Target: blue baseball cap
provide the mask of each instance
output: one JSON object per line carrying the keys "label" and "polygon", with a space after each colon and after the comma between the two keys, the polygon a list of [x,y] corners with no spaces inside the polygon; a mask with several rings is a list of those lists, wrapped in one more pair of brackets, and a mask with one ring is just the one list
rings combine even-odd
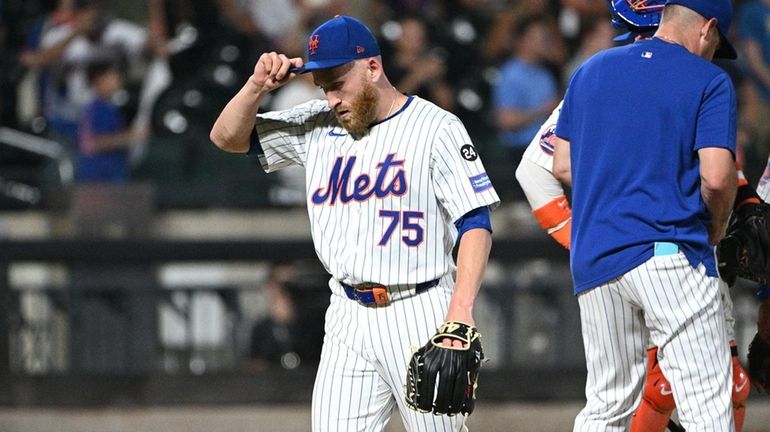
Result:
{"label": "blue baseball cap", "polygon": [[351,17],[338,15],[321,25],[312,32],[308,39],[306,62],[303,67],[290,69],[294,73],[304,73],[316,70],[336,67],[358,59],[368,58],[380,55],[380,48],[372,32],[360,21]]}
{"label": "blue baseball cap", "polygon": [[715,54],[715,58],[737,59],[737,53],[726,37],[730,28],[733,12],[732,4],[730,0],[667,0],[665,5],[672,4],[679,4],[698,13],[706,19],[717,18],[717,27],[720,34],[721,43],[719,48]]}

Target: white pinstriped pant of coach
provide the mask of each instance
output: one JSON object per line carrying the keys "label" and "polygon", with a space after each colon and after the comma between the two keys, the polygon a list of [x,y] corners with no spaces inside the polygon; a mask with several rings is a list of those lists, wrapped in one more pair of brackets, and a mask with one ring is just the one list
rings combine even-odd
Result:
{"label": "white pinstriped pant of coach", "polygon": [[412,432],[450,432],[461,431],[463,427],[463,416],[440,416],[425,414],[409,409],[404,402],[404,390],[407,363],[412,354],[411,346],[419,347],[425,344],[445,318],[454,283],[451,275],[445,275],[437,286],[411,297],[394,301],[386,306],[375,307],[362,305],[346,297],[336,280],[329,281],[333,292],[325,320],[325,336],[312,399],[312,431],[317,432],[378,432],[383,430],[397,406],[407,431]]}
{"label": "white pinstriped pant of coach", "polygon": [[658,353],[661,369],[671,384],[682,426],[689,432],[713,431],[732,432],[734,427],[731,405],[732,372],[725,321],[718,278],[708,277],[702,264],[696,269],[691,266],[682,252],[669,255],[656,256],[620,277],[578,296],[588,373],[586,387],[587,405],[577,416],[574,428],[575,432],[626,431],[633,413],[640,401],[646,372],[645,359],[648,336],[659,349]]}

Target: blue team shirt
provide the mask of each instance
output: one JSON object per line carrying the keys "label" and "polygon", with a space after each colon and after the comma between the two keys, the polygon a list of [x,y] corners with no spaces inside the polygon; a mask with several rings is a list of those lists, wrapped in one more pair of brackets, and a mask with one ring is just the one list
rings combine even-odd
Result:
{"label": "blue team shirt", "polygon": [[713,249],[708,243],[709,213],[702,198],[697,150],[708,147],[723,147],[735,153],[736,115],[735,90],[729,78],[723,70],[677,45],[655,38],[600,52],[576,70],[568,89],[556,131],[557,135],[570,141],[573,188],[571,266],[576,294],[598,286],[624,274],[653,257],[653,242],[673,242],[678,244],[694,268],[703,263],[709,276],[716,276]]}
{"label": "blue team shirt", "polygon": [[76,180],[82,182],[123,182],[128,180],[128,151],[124,149],[118,149],[109,151],[99,152],[93,147],[93,140],[99,136],[115,134],[124,131],[123,122],[118,108],[108,100],[95,99],[84,109],[78,129],[78,153],[76,175]]}
{"label": "blue team shirt", "polygon": [[[557,97],[557,85],[551,73],[543,66],[524,63],[518,60],[512,59],[505,63],[501,69],[499,79],[495,86],[493,94],[493,101],[496,109],[508,109],[517,110],[534,109]],[[502,144],[509,148],[524,148],[529,145],[532,138],[538,131],[543,122],[547,119],[549,115],[544,115],[518,130],[501,132],[500,137]]]}

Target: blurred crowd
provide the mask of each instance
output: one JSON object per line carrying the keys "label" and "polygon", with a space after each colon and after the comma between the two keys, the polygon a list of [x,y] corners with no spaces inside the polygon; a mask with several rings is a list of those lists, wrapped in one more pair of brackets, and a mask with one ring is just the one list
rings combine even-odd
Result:
{"label": "blurred crowd", "polygon": [[[498,190],[507,198],[521,198],[512,174],[528,142],[560,100],[573,70],[592,54],[612,46],[618,31],[611,26],[605,0],[150,0],[127,2],[115,0],[2,0],[0,8],[0,124],[48,138],[61,144],[74,163],[77,182],[123,182],[136,178],[164,181],[196,178],[219,183],[216,159],[208,148],[208,129],[219,111],[249,75],[260,52],[273,50],[304,57],[305,39],[313,28],[335,14],[349,14],[363,19],[380,39],[387,73],[400,91],[424,97],[461,116],[481,150]],[[770,123],[764,120],[770,112],[770,0],[736,0],[733,36],[741,56],[736,63],[720,63],[734,78],[739,98],[739,157],[751,182],[755,183],[763,171],[770,146]],[[289,171],[270,186],[269,203],[291,205],[304,202],[301,171]],[[277,110],[322,95],[307,76],[280,90],[266,107]],[[644,113],[628,112],[617,115],[634,115],[644,122]],[[231,182],[239,182],[238,171],[233,169]]]}

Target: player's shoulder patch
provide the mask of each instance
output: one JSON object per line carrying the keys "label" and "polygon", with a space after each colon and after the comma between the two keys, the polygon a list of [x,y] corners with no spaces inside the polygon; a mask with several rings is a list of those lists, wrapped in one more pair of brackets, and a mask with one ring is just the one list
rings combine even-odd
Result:
{"label": "player's shoulder patch", "polygon": [[486,172],[483,172],[479,174],[468,178],[475,193],[482,192],[492,187],[492,184]]}
{"label": "player's shoulder patch", "polygon": [[545,128],[543,132],[540,137],[539,144],[542,151],[550,156],[554,155],[555,144],[554,143],[556,136],[555,134],[556,124],[552,124]]}
{"label": "player's shoulder patch", "polygon": [[475,148],[472,144],[465,144],[460,148],[461,156],[466,160],[472,162],[478,160],[478,153]]}

